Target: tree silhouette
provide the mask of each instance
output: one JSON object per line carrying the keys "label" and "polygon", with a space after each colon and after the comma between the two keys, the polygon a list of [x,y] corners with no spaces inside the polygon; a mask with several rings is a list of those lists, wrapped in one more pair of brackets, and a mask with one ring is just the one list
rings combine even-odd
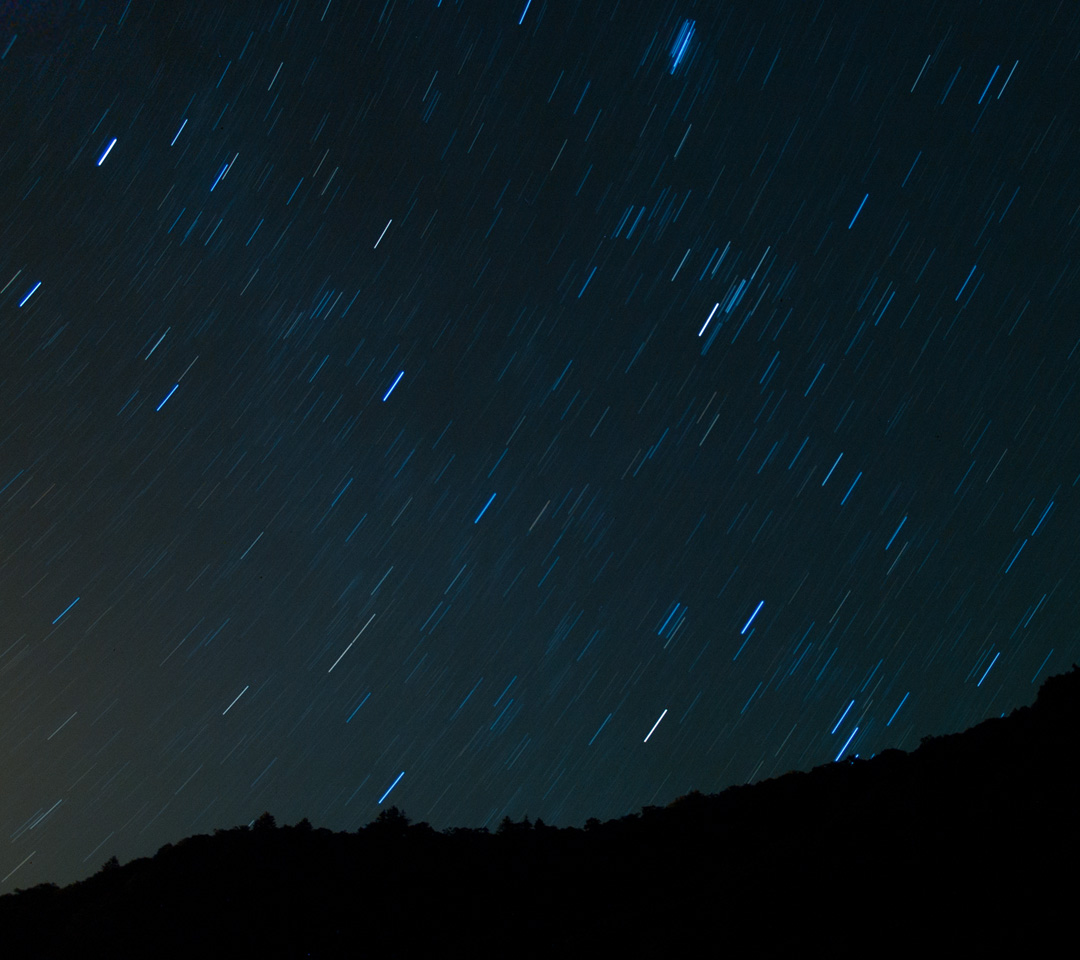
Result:
{"label": "tree silhouette", "polygon": [[381,811],[373,822],[366,828],[381,836],[392,836],[404,834],[410,825],[410,818],[395,805]]}
{"label": "tree silhouette", "polygon": [[513,822],[507,814],[502,820],[499,825],[496,832],[500,835],[514,835],[531,832],[533,828],[533,825],[526,814],[520,823]]}
{"label": "tree silhouette", "polygon": [[257,831],[271,831],[276,829],[276,819],[268,812],[263,812],[254,822],[253,829]]}

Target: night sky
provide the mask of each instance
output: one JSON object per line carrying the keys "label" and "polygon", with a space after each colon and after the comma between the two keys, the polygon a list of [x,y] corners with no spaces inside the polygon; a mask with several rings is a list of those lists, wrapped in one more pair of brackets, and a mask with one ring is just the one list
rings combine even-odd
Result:
{"label": "night sky", "polygon": [[104,3],[8,2],[0,23],[0,890],[74,880],[190,835],[273,815],[353,831],[393,804],[435,827],[496,825],[506,815],[568,826],[890,747],[906,748],[1033,701],[1040,680],[1079,659],[1078,618],[1080,103],[1080,6],[1049,0],[1004,4],[424,0]]}

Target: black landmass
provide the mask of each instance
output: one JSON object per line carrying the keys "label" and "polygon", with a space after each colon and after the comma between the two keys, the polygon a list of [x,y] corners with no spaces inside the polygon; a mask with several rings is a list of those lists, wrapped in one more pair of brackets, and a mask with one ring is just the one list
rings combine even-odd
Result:
{"label": "black landmass", "polygon": [[667,805],[603,823],[592,819],[581,829],[505,819],[495,832],[461,828],[438,832],[391,807],[356,833],[333,833],[307,823],[278,827],[269,812],[247,826],[193,836],[122,866],[110,859],[95,876],[61,889],[48,883],[0,897],[0,953],[5,957],[496,957],[931,956],[1076,956],[1080,822],[1080,667],[1069,672],[1046,680],[1034,704],[955,735],[925,738],[912,754],[890,749],[868,760],[854,758],[707,796],[695,791]]}

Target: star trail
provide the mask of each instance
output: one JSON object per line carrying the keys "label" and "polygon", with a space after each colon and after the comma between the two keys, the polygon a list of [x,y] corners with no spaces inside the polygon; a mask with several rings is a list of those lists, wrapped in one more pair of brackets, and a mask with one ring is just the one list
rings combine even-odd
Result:
{"label": "star trail", "polygon": [[356,830],[391,803],[438,828],[496,826],[505,815],[570,826],[892,747],[904,748],[1032,702],[1039,682],[1077,660],[1080,323],[1078,317],[1080,7],[1071,4],[883,3],[394,0],[195,3],[8,3],[0,17],[0,602],[0,893],[46,881],[67,883],[184,837],[274,814],[278,821]]}

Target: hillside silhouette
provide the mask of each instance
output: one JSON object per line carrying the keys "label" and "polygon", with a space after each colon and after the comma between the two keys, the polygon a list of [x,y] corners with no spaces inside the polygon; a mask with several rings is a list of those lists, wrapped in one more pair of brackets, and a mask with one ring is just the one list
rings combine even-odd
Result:
{"label": "hillside silhouette", "polygon": [[438,832],[392,807],[356,833],[333,833],[307,823],[279,827],[268,812],[248,826],[194,836],[121,866],[113,857],[96,875],[61,889],[48,883],[0,897],[0,949],[5,957],[306,957],[725,956],[825,956],[839,949],[865,956],[946,955],[1031,956],[1074,952],[1080,800],[1080,667],[1045,681],[1034,704],[955,735],[925,738],[911,754],[891,749],[869,760],[853,758],[712,795],[693,792],[666,806],[579,829],[505,819],[496,831],[459,828]]}

